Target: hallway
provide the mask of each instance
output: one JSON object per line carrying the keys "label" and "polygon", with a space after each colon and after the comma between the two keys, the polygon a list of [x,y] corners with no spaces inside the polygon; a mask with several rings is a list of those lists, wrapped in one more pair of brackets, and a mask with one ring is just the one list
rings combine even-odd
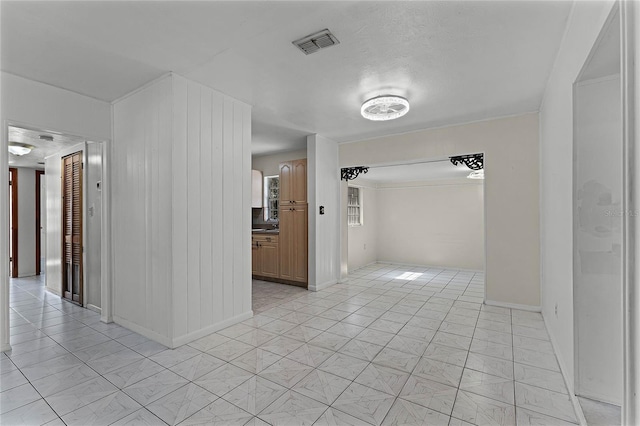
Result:
{"label": "hallway", "polygon": [[540,314],[494,307],[472,302],[482,297],[483,275],[460,271],[374,264],[351,273],[349,281],[316,293],[291,290],[285,297],[270,284],[254,286],[254,300],[261,302],[253,318],[171,351],[118,325],[101,323],[96,313],[78,307],[46,292],[40,279],[18,279],[11,282],[12,352],[0,355],[1,378],[0,421],[3,425],[22,424],[204,424],[319,424],[420,424],[452,425],[477,424],[563,424],[578,423]]}

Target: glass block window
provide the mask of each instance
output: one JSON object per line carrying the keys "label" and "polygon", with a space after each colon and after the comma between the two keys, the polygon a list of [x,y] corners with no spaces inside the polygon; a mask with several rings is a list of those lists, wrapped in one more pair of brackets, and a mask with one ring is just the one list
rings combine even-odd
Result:
{"label": "glass block window", "polygon": [[363,214],[362,205],[362,188],[349,186],[348,189],[348,226],[358,226],[362,225],[362,218]]}

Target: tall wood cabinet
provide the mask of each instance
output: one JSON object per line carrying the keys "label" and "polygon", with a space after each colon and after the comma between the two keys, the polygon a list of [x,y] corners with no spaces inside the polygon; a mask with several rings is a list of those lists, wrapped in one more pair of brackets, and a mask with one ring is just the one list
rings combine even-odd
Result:
{"label": "tall wood cabinet", "polygon": [[280,164],[280,212],[279,223],[280,233],[279,237],[280,255],[280,278],[306,285],[308,277],[308,216],[307,193],[307,163],[306,159],[285,162]]}

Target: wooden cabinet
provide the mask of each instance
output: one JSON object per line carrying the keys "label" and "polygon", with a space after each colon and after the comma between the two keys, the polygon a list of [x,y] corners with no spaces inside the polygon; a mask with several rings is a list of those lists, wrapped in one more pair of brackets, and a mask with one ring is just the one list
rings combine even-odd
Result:
{"label": "wooden cabinet", "polygon": [[280,212],[280,278],[288,280],[307,284],[308,256],[308,209],[306,204],[287,207],[281,207]]}
{"label": "wooden cabinet", "polygon": [[299,159],[280,164],[280,206],[284,207],[291,204],[307,204],[307,159]]}
{"label": "wooden cabinet", "polygon": [[254,235],[252,238],[252,274],[258,277],[277,278],[279,277],[279,244],[277,235]]}

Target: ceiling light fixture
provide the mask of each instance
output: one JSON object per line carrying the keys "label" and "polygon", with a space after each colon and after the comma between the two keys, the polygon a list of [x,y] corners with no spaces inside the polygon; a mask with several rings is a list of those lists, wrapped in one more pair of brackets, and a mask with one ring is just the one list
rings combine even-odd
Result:
{"label": "ceiling light fixture", "polygon": [[22,156],[27,154],[31,152],[31,151],[34,147],[31,145],[15,142],[9,142],[8,149],[9,152],[14,155],[18,156]]}
{"label": "ceiling light fixture", "polygon": [[361,113],[364,118],[374,121],[383,121],[396,119],[401,117],[408,113],[410,109],[409,101],[404,97],[392,95],[382,95],[368,100],[363,103],[361,109]]}

